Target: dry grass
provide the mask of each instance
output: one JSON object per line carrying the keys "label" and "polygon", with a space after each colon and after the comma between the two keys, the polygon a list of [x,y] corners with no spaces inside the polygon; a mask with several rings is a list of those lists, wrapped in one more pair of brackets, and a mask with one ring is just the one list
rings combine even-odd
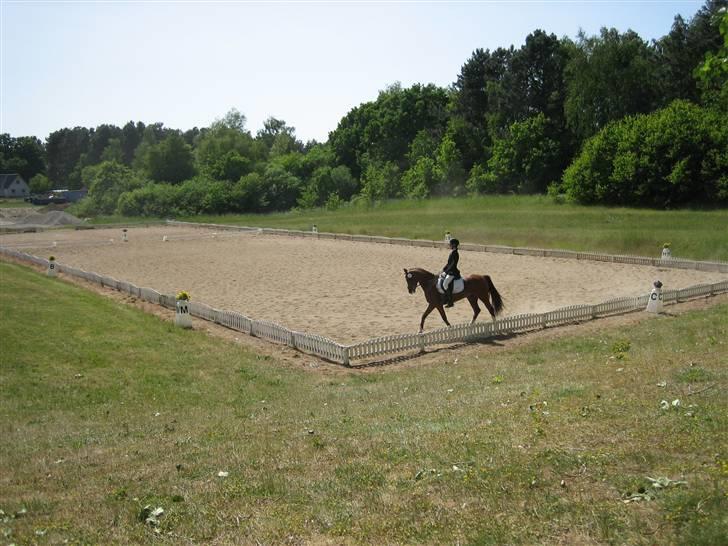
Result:
{"label": "dry grass", "polygon": [[[355,544],[714,544],[726,536],[728,462],[726,401],[728,305],[676,317],[664,316],[635,325],[552,340],[540,340],[497,352],[488,346],[461,354],[442,351],[433,363],[379,372],[305,373],[198,331],[184,331],[135,309],[13,265],[0,263],[0,372],[2,435],[0,454],[0,529],[5,543],[68,543]],[[623,503],[631,494],[652,492],[647,476],[686,480],[687,484],[654,491],[654,500]],[[145,505],[165,509],[156,526],[138,519]],[[660,410],[662,400],[681,400],[680,408]]]}

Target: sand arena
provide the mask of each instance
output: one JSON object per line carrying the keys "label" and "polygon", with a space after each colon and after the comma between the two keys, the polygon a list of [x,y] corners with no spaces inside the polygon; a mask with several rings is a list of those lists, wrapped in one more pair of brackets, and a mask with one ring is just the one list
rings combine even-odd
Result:
{"label": "sand arena", "polygon": [[[185,289],[196,300],[221,309],[237,311],[255,319],[273,321],[290,329],[327,336],[341,343],[350,343],[385,335],[417,332],[420,318],[426,304],[420,288],[415,295],[408,294],[402,268],[420,267],[436,273],[447,261],[448,250],[373,243],[266,235],[255,232],[214,231],[206,228],[159,226],[128,229],[128,242],[122,242],[122,229],[65,230],[1,235],[0,244],[45,258],[53,254],[59,262],[171,294]],[[489,274],[506,303],[505,315],[543,312],[570,305],[599,303],[608,299],[649,293],[653,281],[658,278],[670,289],[725,280],[720,273],[598,262],[478,252],[460,250],[460,268],[463,274]],[[452,324],[468,322],[473,314],[467,301],[460,301],[447,314]],[[431,329],[444,326],[436,310],[428,317],[425,327]],[[491,320],[482,303],[479,320]]]}

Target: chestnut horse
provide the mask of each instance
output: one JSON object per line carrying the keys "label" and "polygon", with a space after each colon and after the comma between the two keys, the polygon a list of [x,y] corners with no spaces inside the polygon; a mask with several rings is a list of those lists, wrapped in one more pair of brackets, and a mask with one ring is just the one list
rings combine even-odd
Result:
{"label": "chestnut horse", "polygon": [[[489,275],[469,275],[464,277],[464,291],[453,295],[453,302],[467,298],[472,307],[474,312],[471,324],[475,321],[480,312],[478,304],[478,298],[484,303],[494,321],[504,306],[502,298],[496,289]],[[425,319],[433,309],[437,308],[443,320],[447,326],[451,326],[443,309],[444,296],[439,293],[436,287],[438,276],[420,268],[404,269],[405,277],[409,293],[414,294],[418,285],[422,287],[428,306],[422,316],[420,326],[420,332],[423,331]]]}

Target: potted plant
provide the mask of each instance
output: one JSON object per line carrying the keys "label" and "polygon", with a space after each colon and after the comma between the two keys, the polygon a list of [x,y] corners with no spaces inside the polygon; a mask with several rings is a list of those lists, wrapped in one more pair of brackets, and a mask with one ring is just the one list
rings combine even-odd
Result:
{"label": "potted plant", "polygon": [[128,242],[127,231],[128,231],[127,228],[123,228],[122,231],[122,241],[124,242]]}
{"label": "potted plant", "polygon": [[668,241],[668,243],[664,243],[663,246],[661,258],[664,259],[670,259],[671,257],[671,245]]}
{"label": "potted plant", "polygon": [[185,328],[191,328],[192,326],[191,318],[189,310],[189,302],[190,298],[189,293],[183,290],[176,294],[176,304],[175,325]]}

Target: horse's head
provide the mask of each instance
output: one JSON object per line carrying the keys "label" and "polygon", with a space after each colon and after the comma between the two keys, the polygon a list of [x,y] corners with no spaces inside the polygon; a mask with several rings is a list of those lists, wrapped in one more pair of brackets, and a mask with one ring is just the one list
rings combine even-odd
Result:
{"label": "horse's head", "polygon": [[413,272],[404,269],[405,277],[407,284],[408,291],[410,294],[414,294],[418,283],[418,279]]}

